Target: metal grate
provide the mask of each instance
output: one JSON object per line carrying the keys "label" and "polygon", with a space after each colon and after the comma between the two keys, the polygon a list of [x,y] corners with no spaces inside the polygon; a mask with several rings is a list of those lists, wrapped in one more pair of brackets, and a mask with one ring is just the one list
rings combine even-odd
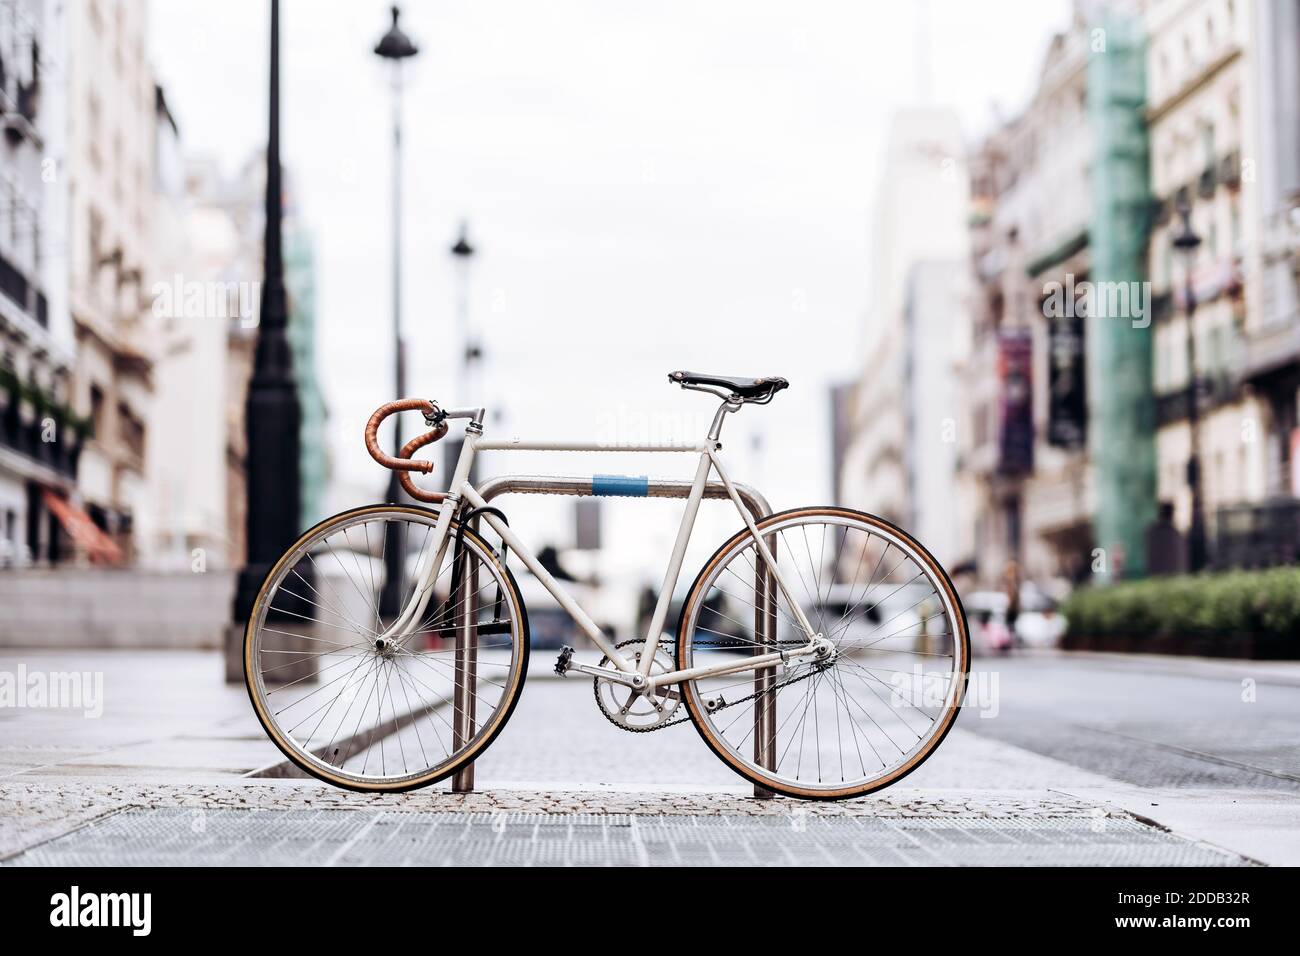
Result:
{"label": "metal grate", "polygon": [[6,865],[30,866],[317,865],[902,865],[1231,866],[1249,862],[1233,854],[1189,841],[1127,818],[990,819],[826,818],[795,810],[785,817],[403,812],[344,810],[139,809],[123,811],[14,857]]}

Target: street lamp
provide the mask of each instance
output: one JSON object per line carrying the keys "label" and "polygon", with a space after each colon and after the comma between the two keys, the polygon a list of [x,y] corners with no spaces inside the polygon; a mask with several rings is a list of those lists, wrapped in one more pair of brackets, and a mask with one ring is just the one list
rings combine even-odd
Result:
{"label": "street lamp", "polygon": [[469,243],[467,223],[462,220],[456,242],[450,248],[455,266],[457,286],[457,314],[458,332],[461,348],[457,401],[476,401],[479,397],[471,394],[471,370],[480,356],[480,351],[471,329],[469,303],[469,278],[472,259],[478,251]]}
{"label": "street lamp", "polygon": [[[266,158],[262,285],[254,362],[245,404],[247,459],[246,561],[237,581],[231,642],[241,639],[240,624],[248,620],[260,585],[274,562],[294,541],[300,530],[300,430],[301,412],[287,331],[288,307],[285,290],[282,248],[282,189],[279,118],[279,1],[271,0],[268,135]],[[287,630],[295,627],[294,617],[311,619],[310,608],[300,606],[291,598],[268,612],[269,618],[280,620]],[[228,646],[227,679],[238,679],[237,669],[230,668],[232,647]]]}
{"label": "street lamp", "polygon": [[1184,299],[1186,322],[1186,349],[1188,376],[1186,397],[1189,433],[1189,451],[1187,465],[1187,481],[1191,496],[1191,511],[1188,536],[1188,566],[1192,572],[1201,571],[1206,563],[1206,544],[1203,508],[1199,446],[1199,376],[1197,372],[1196,341],[1194,322],[1196,299],[1193,280],[1196,252],[1202,240],[1192,227],[1190,205],[1185,197],[1179,196],[1177,209],[1181,225],[1171,241],[1184,260]]}
{"label": "street lamp", "polygon": [[[470,273],[472,262],[478,250],[469,242],[467,222],[462,219],[456,241],[449,250],[452,257],[456,286],[456,317],[459,352],[455,374],[455,393],[452,397],[455,402],[472,404],[478,400],[478,396],[472,394],[478,383],[473,380],[472,372],[481,354],[481,350],[472,332],[470,318]],[[445,463],[449,474],[459,457],[461,441],[447,443]]]}
{"label": "street lamp", "polygon": [[[420,51],[399,26],[400,10],[395,4],[391,9],[392,24],[374,48],[374,53],[392,64],[393,105],[392,120],[393,163],[392,184],[392,315],[394,346],[395,398],[406,398],[405,344],[403,337],[401,314],[402,156],[401,111],[403,84],[402,61],[414,57]],[[399,533],[386,538],[384,558],[386,570],[385,584],[380,601],[380,613],[386,615],[396,615],[401,605],[401,567],[406,545]],[[403,500],[397,472],[391,471],[387,494],[388,500],[395,503]],[[394,456],[399,457],[403,445],[400,422],[394,417]]]}

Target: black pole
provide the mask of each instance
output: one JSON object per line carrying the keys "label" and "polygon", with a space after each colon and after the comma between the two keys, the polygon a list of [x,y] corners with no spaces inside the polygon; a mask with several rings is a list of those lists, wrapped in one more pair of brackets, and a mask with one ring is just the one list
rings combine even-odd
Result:
{"label": "black pole", "polygon": [[[395,398],[407,398],[405,355],[401,307],[402,167],[402,61],[416,55],[419,49],[400,28],[400,9],[395,4],[391,9],[391,26],[373,50],[375,54],[391,62],[393,71],[392,138],[393,157],[391,205],[392,249],[392,318],[394,349]],[[406,552],[403,524],[395,522],[385,539],[384,552],[385,576],[380,598],[380,614],[384,617],[395,617],[401,609],[403,593],[402,563]],[[405,500],[396,472],[391,472],[386,496],[389,502],[400,503]],[[394,416],[394,457],[401,457],[402,435],[399,416]]]}
{"label": "black pole", "polygon": [[1184,289],[1186,325],[1186,352],[1188,375],[1186,398],[1189,433],[1189,450],[1186,475],[1191,501],[1188,537],[1188,568],[1195,573],[1205,568],[1207,555],[1204,519],[1199,444],[1199,378],[1197,370],[1194,318],[1197,305],[1193,277],[1196,251],[1202,241],[1192,226],[1190,201],[1181,194],[1176,204],[1181,226],[1172,238],[1173,246],[1185,256]]}
{"label": "black pole", "polygon": [[[401,191],[402,187],[401,88],[400,61],[394,61],[394,76],[392,135],[392,273],[392,325],[393,329],[395,398],[406,398],[405,342],[403,336],[401,309]],[[398,615],[402,600],[402,580],[401,565],[406,549],[403,525],[394,523],[384,541],[385,580],[380,600],[380,614],[385,618]],[[390,471],[386,497],[389,502],[402,503],[404,498],[396,471]],[[400,416],[393,416],[393,455],[398,458],[403,443]]]}
{"label": "black pole", "polygon": [[1199,377],[1197,373],[1196,337],[1194,327],[1194,318],[1197,303],[1191,273],[1191,266],[1189,261],[1185,284],[1187,339],[1186,351],[1188,367],[1187,406],[1188,410],[1189,450],[1187,465],[1187,478],[1191,499],[1191,509],[1188,538],[1188,562],[1190,571],[1195,572],[1202,570],[1206,565],[1206,546],[1199,446]]}
{"label": "black pole", "polygon": [[270,567],[298,536],[300,515],[300,408],[287,329],[288,309],[284,284],[282,248],[282,189],[279,128],[279,0],[271,0],[268,138],[266,156],[264,271],[254,365],[245,406],[245,426],[247,438],[247,557],[238,579],[234,608],[235,622],[247,622],[258,590]]}

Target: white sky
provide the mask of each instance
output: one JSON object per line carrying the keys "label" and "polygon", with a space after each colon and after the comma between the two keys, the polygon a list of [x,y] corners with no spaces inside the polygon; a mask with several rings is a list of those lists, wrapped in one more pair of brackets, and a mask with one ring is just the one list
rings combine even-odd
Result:
{"label": "white sky", "polygon": [[[869,225],[889,114],[920,99],[916,23],[929,22],[931,103],[956,107],[972,135],[988,126],[993,103],[1010,115],[1031,93],[1050,34],[1068,22],[1068,0],[909,3],[724,0],[628,3],[603,0],[436,2],[404,3],[403,25],[422,48],[407,85],[405,303],[410,391],[451,403],[470,398],[502,412],[488,430],[532,437],[609,438],[650,421],[656,437],[699,437],[713,406],[708,398],[669,386],[664,373],[677,368],[741,375],[783,374],[793,385],[769,406],[744,410],[727,423],[724,454],[734,478],[759,484],[777,508],[829,500],[827,386],[863,368],[860,328],[871,293]],[[360,436],[369,411],[392,396],[390,312],[390,93],[386,74],[371,51],[389,18],[380,0],[286,0],[282,5],[282,152],[317,242],[320,372],[331,411],[331,453],[340,482],[330,500],[341,507],[377,498],[386,477],[364,453]],[[267,2],[167,0],[153,4],[153,58],[189,152],[216,155],[231,171],[265,141]],[[455,286],[447,249],[463,216],[480,251],[473,271],[472,308],[488,353],[478,395],[455,395],[448,337],[454,326]],[[516,453],[483,461],[486,471],[689,475],[694,465],[683,456],[618,456],[566,460]],[[621,555],[662,567],[680,506],[630,502],[607,508],[606,535],[635,540]],[[568,543],[571,500],[511,502],[526,537]],[[705,556],[738,519],[707,508],[696,556]],[[762,428],[764,451],[753,452],[750,435]]]}

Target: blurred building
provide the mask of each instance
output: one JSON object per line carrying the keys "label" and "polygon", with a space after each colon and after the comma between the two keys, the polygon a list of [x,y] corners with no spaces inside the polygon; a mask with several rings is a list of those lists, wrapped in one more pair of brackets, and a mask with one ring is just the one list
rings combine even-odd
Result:
{"label": "blurred building", "polygon": [[965,151],[957,115],[946,109],[916,108],[900,112],[892,120],[875,210],[875,295],[867,325],[864,369],[852,396],[838,489],[845,504],[891,519],[915,534],[945,563],[964,559],[953,531],[964,525],[956,511],[958,497],[948,492],[957,479],[955,420],[959,413],[953,378],[966,338],[966,318],[962,288],[969,245],[966,223],[968,192]]}
{"label": "blurred building", "polygon": [[284,256],[285,281],[289,302],[288,335],[295,365],[295,375],[301,410],[300,443],[300,524],[304,530],[326,517],[325,494],[330,472],[326,431],[328,412],[316,366],[317,344],[316,274],[313,236],[292,198],[285,225]]}
{"label": "blurred building", "polygon": [[[166,438],[150,443],[145,461],[150,505],[140,517],[138,531],[150,565],[158,569],[230,568],[232,549],[238,546],[229,518],[227,495],[228,364],[232,353],[239,354],[239,288],[230,264],[240,256],[240,242],[226,214],[203,201],[206,184],[219,178],[213,168],[190,162],[164,148],[160,153],[154,227],[159,240],[159,272],[151,290],[158,345],[153,375],[155,400],[150,421],[152,433]],[[171,124],[160,124],[160,131],[171,132]]]}
{"label": "blurred building", "polygon": [[[148,525],[156,566],[185,567],[200,556],[209,568],[237,568],[244,560],[246,526],[246,435],[244,413],[260,305],[264,162],[255,155],[234,175],[225,175],[211,160],[191,159],[183,165],[183,210],[165,285],[175,287],[161,290],[174,305],[162,308],[163,295],[155,299],[162,345],[155,372],[157,383],[156,428],[175,439],[159,445],[148,466],[153,508]],[[328,473],[324,434],[326,411],[315,369],[315,269],[311,238],[294,206],[291,193],[285,223],[285,276],[290,308],[289,332],[302,408],[302,527],[307,527],[323,518],[321,499]]]}
{"label": "blurred building", "polygon": [[[1300,215],[1300,2],[1244,4],[1229,0],[1153,0],[1135,5],[1078,3],[1071,27],[1050,44],[1037,91],[1024,113],[992,133],[972,156],[973,344],[961,381],[970,424],[962,429],[961,472],[975,481],[978,576],[990,584],[1012,559],[1030,579],[1139,576],[1147,572],[1147,535],[1163,501],[1183,532],[1190,522],[1188,401],[1194,356],[1204,512],[1214,563],[1221,567],[1293,561],[1300,557],[1300,408],[1300,321],[1296,260]],[[1189,264],[1173,246],[1183,204],[1201,241]],[[1189,276],[1197,308],[1189,330],[1184,289]]]}
{"label": "blurred building", "polygon": [[[1216,192],[1231,199],[1230,214],[1239,218],[1242,243],[1234,250],[1245,278],[1245,316],[1238,326],[1234,353],[1236,377],[1247,394],[1254,430],[1241,436],[1253,439],[1246,456],[1252,467],[1241,490],[1247,500],[1220,507],[1213,522],[1216,563],[1225,567],[1300,561],[1300,241],[1300,2],[1289,0],[1244,4],[1240,1],[1207,10],[1223,28],[1235,30],[1235,45],[1245,48],[1230,72],[1239,76],[1245,93],[1241,119],[1246,146],[1238,156],[1226,155],[1218,168],[1227,177]],[[1240,197],[1234,195],[1233,180],[1241,178]]]}
{"label": "blurred building", "polygon": [[69,130],[67,174],[70,197],[70,297],[77,352],[74,379],[74,408],[92,421],[92,437],[81,455],[77,484],[87,512],[131,561],[136,555],[135,520],[148,503],[145,463],[150,436],[148,423],[153,394],[157,336],[151,313],[150,286],[159,273],[154,222],[155,153],[160,112],[155,81],[147,60],[147,4],[142,0],[126,0],[113,4],[89,0],[69,17],[66,71]]}
{"label": "blurred building", "polygon": [[[1251,39],[1251,5],[1229,0],[1157,0],[1146,7],[1148,107],[1154,218],[1149,249],[1149,270],[1158,305],[1153,330],[1160,499],[1173,504],[1175,525],[1185,530],[1190,522],[1188,390],[1192,356],[1201,385],[1198,405],[1201,485],[1208,531],[1214,532],[1213,516],[1222,507],[1264,496],[1267,446],[1259,425],[1272,421],[1274,415],[1258,390],[1241,386],[1247,329],[1260,324],[1250,321],[1251,304],[1259,301],[1245,256],[1254,243],[1255,220],[1251,213],[1254,170],[1243,177],[1243,163],[1265,167],[1272,164],[1247,145],[1248,55]],[[1189,264],[1171,241],[1180,226],[1177,208],[1190,206],[1192,227],[1202,240],[1189,266],[1196,304],[1191,330],[1187,322],[1185,294]],[[1286,406],[1294,423],[1294,388]],[[1269,381],[1276,378],[1257,364],[1255,371]],[[1282,8],[1284,4],[1263,3],[1257,6]]]}
{"label": "blurred building", "polygon": [[972,345],[962,376],[964,421],[960,430],[962,471],[973,479],[975,572],[983,582],[996,582],[1009,561],[1018,561],[1026,578],[1077,577],[1088,564],[1093,543],[1092,518],[1096,505],[1095,471],[1087,449],[1086,322],[1081,307],[1048,316],[1043,306],[1050,283],[1076,289],[1092,272],[1089,230],[1092,197],[1090,168],[1094,147],[1088,95],[1089,34],[1085,18],[1079,13],[1069,30],[1053,38],[1043,62],[1037,89],[1025,112],[992,133],[971,157]]}
{"label": "blurred building", "polygon": [[[62,5],[44,0],[5,0],[0,3],[0,245],[0,568],[56,563],[76,556],[64,520],[79,528],[68,501],[89,424],[73,409],[71,379],[74,350],[66,291],[66,90],[59,71],[66,66]],[[88,543],[104,545],[82,526],[83,537]],[[111,546],[99,553],[111,557]]]}

